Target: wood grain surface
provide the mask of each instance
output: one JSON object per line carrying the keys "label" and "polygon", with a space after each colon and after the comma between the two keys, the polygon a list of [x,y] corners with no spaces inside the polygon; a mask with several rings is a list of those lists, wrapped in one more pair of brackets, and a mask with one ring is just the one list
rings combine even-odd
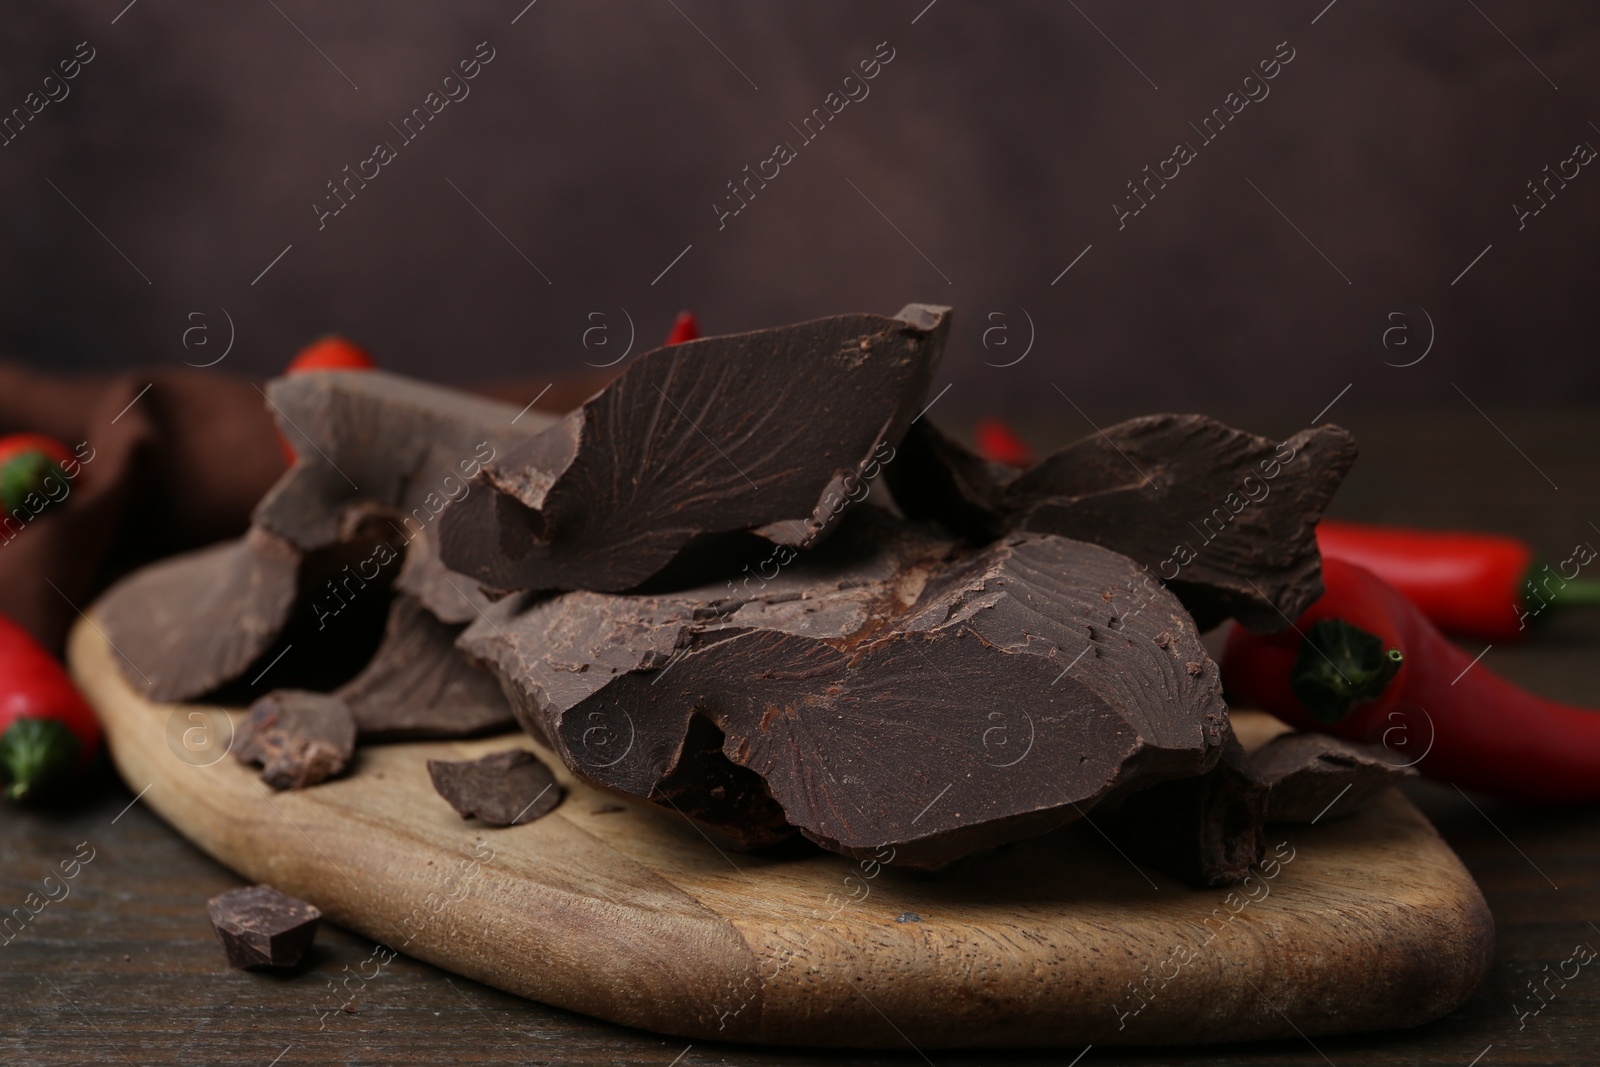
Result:
{"label": "wood grain surface", "polygon": [[[1198,890],[1133,865],[1090,822],[1006,849],[939,876],[909,877],[879,865],[803,848],[781,857],[727,854],[680,816],[618,801],[573,781],[555,758],[524,736],[366,747],[348,778],[276,795],[220,747],[200,766],[175,726],[227,733],[243,712],[149,703],[129,686],[91,611],[69,639],[69,664],[106,728],[108,747],[126,784],[150,787],[144,801],[202,849],[250,881],[266,882],[318,905],[330,920],[405,953],[505,990],[621,1023],[690,1038],[889,1047],[908,1040],[923,1048],[1197,1042],[1310,1035],[1415,1025],[1447,1013],[1471,995],[1492,960],[1493,922],[1472,878],[1423,818],[1396,791],[1363,813],[1315,826],[1274,827],[1275,858],[1239,891]],[[458,817],[430,786],[426,760],[472,758],[515,745],[531,748],[558,771],[569,796],[554,813],[528,825],[497,830]],[[1273,720],[1246,712],[1239,728],[1247,741],[1273,733]]]}
{"label": "wood grain surface", "polygon": [[[26,1067],[93,1064],[198,1064],[256,1067],[314,1064],[537,1064],[767,1067],[961,1065],[1003,1062],[1039,1067],[1122,1065],[1386,1065],[1590,1064],[1600,1046],[1600,987],[1590,966],[1532,1016],[1520,1015],[1539,1004],[1528,990],[1583,942],[1600,943],[1600,805],[1527,809],[1424,780],[1402,788],[1458,854],[1484,891],[1496,922],[1496,956],[1489,976],[1467,1003],[1438,1021],[1403,1030],[1189,1047],[982,1051],[917,1049],[824,1050],[677,1039],[616,1025],[508,994],[400,954],[371,981],[374,941],[327,923],[303,968],[284,977],[227,970],[203,910],[208,897],[241,884],[238,877],[177,835],[101,759],[68,802],[45,808],[5,807],[0,822],[0,912],[19,906],[83,841],[97,852],[71,884],[71,897],[52,903],[0,947],[0,1062]],[[1463,404],[1460,416],[1413,417],[1355,427],[1364,455],[1334,507],[1345,518],[1507,530],[1531,539],[1546,558],[1563,559],[1589,528],[1600,487],[1593,414],[1546,412],[1521,419],[1495,411],[1496,428]],[[1600,613],[1577,613],[1552,620],[1532,643],[1489,650],[1481,663],[1538,692],[1579,703],[1600,704],[1594,668],[1600,637]],[[1291,432],[1296,411],[1278,419],[1234,419],[1261,432]],[[1330,398],[1306,396],[1302,417]],[[1562,487],[1556,492],[1524,456]]]}

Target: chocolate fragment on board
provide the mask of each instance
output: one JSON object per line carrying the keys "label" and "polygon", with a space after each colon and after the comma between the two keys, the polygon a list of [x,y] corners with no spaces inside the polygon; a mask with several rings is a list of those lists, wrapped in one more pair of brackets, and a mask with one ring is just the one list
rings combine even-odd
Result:
{"label": "chocolate fragment on board", "polygon": [[1381,746],[1361,744],[1315,733],[1289,733],[1278,736],[1251,754],[1250,759],[1269,784],[1268,821],[1308,823],[1353,813],[1394,785],[1417,773],[1413,768],[1392,763]]}
{"label": "chocolate fragment on board", "polygon": [[356,739],[356,724],[344,702],[333,696],[301,690],[276,690],[256,701],[235,733],[235,753],[240,762],[262,766],[261,779],[277,790],[305,788],[343,772],[352,758]]}
{"label": "chocolate fragment on board", "polygon": [[548,768],[532,753],[521,748],[467,761],[428,760],[427,768],[436,791],[464,818],[476,816],[480,821],[493,826],[521,825],[539,818],[553,810],[562,802],[564,791]]}
{"label": "chocolate fragment on board", "polygon": [[244,538],[177,556],[143,569],[122,580],[97,602],[94,613],[112,645],[121,653],[117,660],[127,682],[151,701],[168,702],[193,700],[236,678],[272,646],[289,619],[296,599],[300,554],[282,538],[254,528]]}
{"label": "chocolate fragment on board", "polygon": [[447,507],[473,494],[467,483],[489,462],[553,424],[554,417],[380,371],[307,373],[273,380],[267,387],[268,404],[298,460],[257,505],[252,520],[305,550],[327,546],[341,539],[341,518],[348,505],[362,503],[384,507],[405,535],[434,524]]}
{"label": "chocolate fragment on board", "polygon": [[621,591],[641,585],[699,537],[748,529],[781,546],[807,545],[815,540],[894,456],[895,447],[923,404],[949,328],[949,309],[912,304],[893,317],[855,314],[744,334],[701,339],[643,354],[615,382],[544,433],[485,467],[486,492],[475,491],[442,518],[441,556],[445,565],[497,589]]}
{"label": "chocolate fragment on board", "polygon": [[1130,795],[1110,821],[1109,832],[1131,858],[1199,887],[1239,884],[1264,855],[1268,787],[1265,779],[1252,763],[1230,729],[1221,760],[1204,775],[1161,783]]}
{"label": "chocolate fragment on board", "polygon": [[723,586],[645,598],[569,592],[468,627],[461,645],[499,674],[525,727],[548,742],[574,772],[597,786],[662,803],[755,845],[782,839],[793,826],[824,848],[926,869],[1061,826],[1107,796],[1152,781],[1202,774],[1218,761],[1228,728],[1217,675],[1181,605],[1160,587],[1144,588],[1136,564],[1097,546],[1044,534],[1017,534],[973,554],[898,524],[876,509],[861,508],[822,546],[781,569],[758,589]]}
{"label": "chocolate fragment on board", "polygon": [[444,624],[409,595],[401,594],[392,601],[384,637],[375,655],[360,674],[335,692],[352,714],[360,741],[459,738],[514,728],[517,722],[494,677],[462,656],[453,643],[461,627]]}
{"label": "chocolate fragment on board", "polygon": [[1259,632],[1281,631],[1322,593],[1315,526],[1357,455],[1351,434],[1332,424],[1298,432],[1281,443],[1231,428],[1207,416],[1162,414],[1132,419],[1079,439],[1014,478],[931,428],[905,444],[907,465],[888,474],[897,499],[912,517],[934,518],[969,538],[990,530],[1036,530],[1093,542],[1133,558],[1178,595],[1203,632],[1231,616]]}
{"label": "chocolate fragment on board", "polygon": [[265,884],[228,891],[207,901],[207,912],[231,967],[242,969],[265,967],[285,968],[297,965],[313,943],[321,915],[316,907]]}

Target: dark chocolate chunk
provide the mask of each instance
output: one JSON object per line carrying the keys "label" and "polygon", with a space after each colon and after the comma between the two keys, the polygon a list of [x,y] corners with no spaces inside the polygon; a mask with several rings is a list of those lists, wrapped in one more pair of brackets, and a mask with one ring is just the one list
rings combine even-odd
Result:
{"label": "dark chocolate chunk", "polygon": [[335,696],[300,690],[277,690],[257,700],[235,733],[236,757],[242,762],[262,766],[261,779],[275,789],[306,788],[344,771],[354,753],[357,726],[344,702]]}
{"label": "dark chocolate chunk", "polygon": [[462,624],[477,621],[496,599],[484,593],[476,581],[466,576],[450,571],[439,558],[438,538],[431,528],[411,529],[402,567],[395,588],[411,596],[442,622],[449,624]]}
{"label": "dark chocolate chunk", "polygon": [[1156,415],[1122,422],[1057,452],[1018,477],[1007,489],[1007,500],[1020,527],[1089,540],[1125,554],[1148,567],[1178,595],[1203,631],[1232,616],[1255,631],[1282,631],[1323,592],[1314,527],[1357,455],[1352,435],[1332,424],[1296,433],[1281,444],[1236,430],[1202,415]]}
{"label": "dark chocolate chunk", "polygon": [[95,613],[109,640],[119,651],[118,663],[127,681],[149,699],[162,702],[193,700],[236,678],[273,645],[289,618],[296,598],[300,554],[284,540],[263,530],[251,530],[244,538],[174,557],[143,569],[120,582],[97,603]]}
{"label": "dark chocolate chunk", "polygon": [[411,597],[403,594],[393,599],[383,642],[363,671],[334,694],[348,706],[361,741],[467,737],[516,727],[516,720],[496,680],[457,650],[453,642],[462,627],[444,624]]}
{"label": "dark chocolate chunk", "polygon": [[520,825],[538,819],[556,808],[563,799],[564,791],[548,768],[532,752],[516,749],[469,761],[428,760],[427,767],[436,791],[464,818],[475,816],[481,821],[492,826]]}
{"label": "dark chocolate chunk", "polygon": [[847,315],[751,333],[703,339],[645,353],[615,382],[543,434],[485,468],[484,480],[493,492],[474,492],[443,517],[441,553],[445,565],[497,589],[630,590],[658,572],[698,536],[749,529],[782,546],[812,543],[894,457],[893,449],[922,406],[949,327],[949,309],[910,304],[896,316]]}
{"label": "dark chocolate chunk", "polygon": [[389,509],[407,536],[434,523],[447,506],[471,494],[467,483],[490,461],[551,425],[554,417],[379,371],[310,373],[272,381],[266,393],[282,434],[296,450],[297,461],[256,507],[253,521],[306,551],[340,541],[340,521],[347,504],[365,502]]}
{"label": "dark chocolate chunk", "polygon": [[1005,533],[1005,516],[1009,510],[1004,491],[1020,472],[1001,464],[990,462],[943,433],[930,419],[924,418],[911,425],[898,447],[895,461],[885,468],[885,478],[898,508],[909,518],[938,521],[954,533],[979,544]]}
{"label": "dark chocolate chunk", "polygon": [[852,513],[828,542],[761,581],[651,597],[566,593],[469,627],[460,643],[502,677],[523,725],[546,740],[576,774],[604,788],[663,803],[753,845],[779,840],[793,826],[827,849],[917,867],[933,867],[1070,822],[1101,798],[1139,782],[1202,774],[1220,758],[1227,725],[1217,673],[1181,605],[1126,558],[1096,546],[1044,534],[1017,534],[973,554],[900,526],[870,507]]}
{"label": "dark chocolate chunk", "polygon": [[1314,822],[1355,812],[1392,786],[1418,773],[1385,757],[1389,751],[1379,746],[1362,744],[1315,733],[1289,733],[1278,736],[1251,754],[1251,761],[1269,784],[1268,819],[1275,822]]}
{"label": "dark chocolate chunk", "polygon": [[265,885],[237,888],[212,898],[207,905],[208,914],[230,964],[233,968],[292,967],[299,963],[313,942],[321,915],[317,907]]}
{"label": "dark chocolate chunk", "polygon": [[1090,541],[1129,556],[1173,589],[1203,631],[1232,616],[1257,632],[1281,631],[1322,593],[1315,528],[1332,495],[1357,457],[1352,435],[1331,424],[1295,434],[1281,443],[1233,429],[1207,416],[1167,414],[1131,419],[1088,435],[1014,477],[929,427],[902,442],[906,465],[888,472],[897,502],[913,517],[934,518],[970,539],[995,530],[1027,529]]}
{"label": "dark chocolate chunk", "polygon": [[1221,760],[1205,774],[1161,783],[1131,794],[1111,820],[1110,833],[1130,857],[1196,886],[1237,885],[1264,856],[1268,788],[1265,780],[1246,755],[1230,729]]}

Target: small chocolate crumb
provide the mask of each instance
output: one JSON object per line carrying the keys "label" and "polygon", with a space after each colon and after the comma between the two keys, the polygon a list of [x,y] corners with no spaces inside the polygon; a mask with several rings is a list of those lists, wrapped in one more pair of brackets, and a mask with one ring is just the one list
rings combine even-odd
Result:
{"label": "small chocolate crumb", "polygon": [[470,761],[428,760],[427,767],[436,790],[463,818],[476,816],[484,823],[495,826],[518,825],[533,821],[554,809],[563,800],[564,792],[547,767],[535,756],[526,750],[514,749]]}
{"label": "small chocolate crumb", "polygon": [[919,923],[923,921],[919,914],[913,912],[907,911],[898,916],[895,921],[898,923]]}
{"label": "small chocolate crumb", "polygon": [[313,942],[321,912],[313,905],[282,893],[266,884],[232,890],[208,900],[207,912],[231,966],[240,969],[260,967],[291,967],[299,963]]}
{"label": "small chocolate crumb", "polygon": [[238,760],[262,766],[261,779],[277,790],[312,786],[343,771],[352,757],[356,739],[356,724],[344,702],[332,696],[303,690],[276,690],[257,700],[251,708],[249,718],[238,728]]}

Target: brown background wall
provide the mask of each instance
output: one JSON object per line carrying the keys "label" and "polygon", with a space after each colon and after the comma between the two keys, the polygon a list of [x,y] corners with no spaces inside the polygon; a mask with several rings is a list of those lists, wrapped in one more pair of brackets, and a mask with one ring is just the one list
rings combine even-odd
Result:
{"label": "brown background wall", "polygon": [[[1098,422],[1152,409],[1265,410],[1302,425],[1352,382],[1331,418],[1389,409],[1565,405],[1600,399],[1592,308],[1600,267],[1600,167],[1586,167],[1521,231],[1511,204],[1582,140],[1600,146],[1595,78],[1600,12],[1588,5],[1445,0],[1264,3],[939,3],[736,5],[687,0],[624,4],[539,0],[513,23],[526,0],[456,3],[197,2],[76,0],[54,6],[10,4],[0,42],[0,108],[16,107],[84,39],[96,57],[0,154],[0,347],[48,368],[208,362],[223,350],[231,314],[237,341],[219,369],[267,375],[312,335],[338,328],[370,346],[390,368],[444,381],[572,373],[621,352],[632,317],[641,350],[657,342],[678,307],[694,307],[709,332],[727,332],[850,310],[889,311],[910,300],[952,303],[959,316],[944,378],[955,383],[944,415],[1006,413],[1023,421],[1081,419],[1052,384]],[[469,88],[407,146],[391,128],[483,40],[495,54]],[[791,129],[884,40],[895,57],[810,145]],[[1295,57],[1210,145],[1191,130],[1285,40]],[[720,232],[713,202],[784,139],[798,157]],[[398,156],[321,232],[311,204],[384,140]],[[1185,139],[1199,156],[1120,231],[1111,204]]]}

